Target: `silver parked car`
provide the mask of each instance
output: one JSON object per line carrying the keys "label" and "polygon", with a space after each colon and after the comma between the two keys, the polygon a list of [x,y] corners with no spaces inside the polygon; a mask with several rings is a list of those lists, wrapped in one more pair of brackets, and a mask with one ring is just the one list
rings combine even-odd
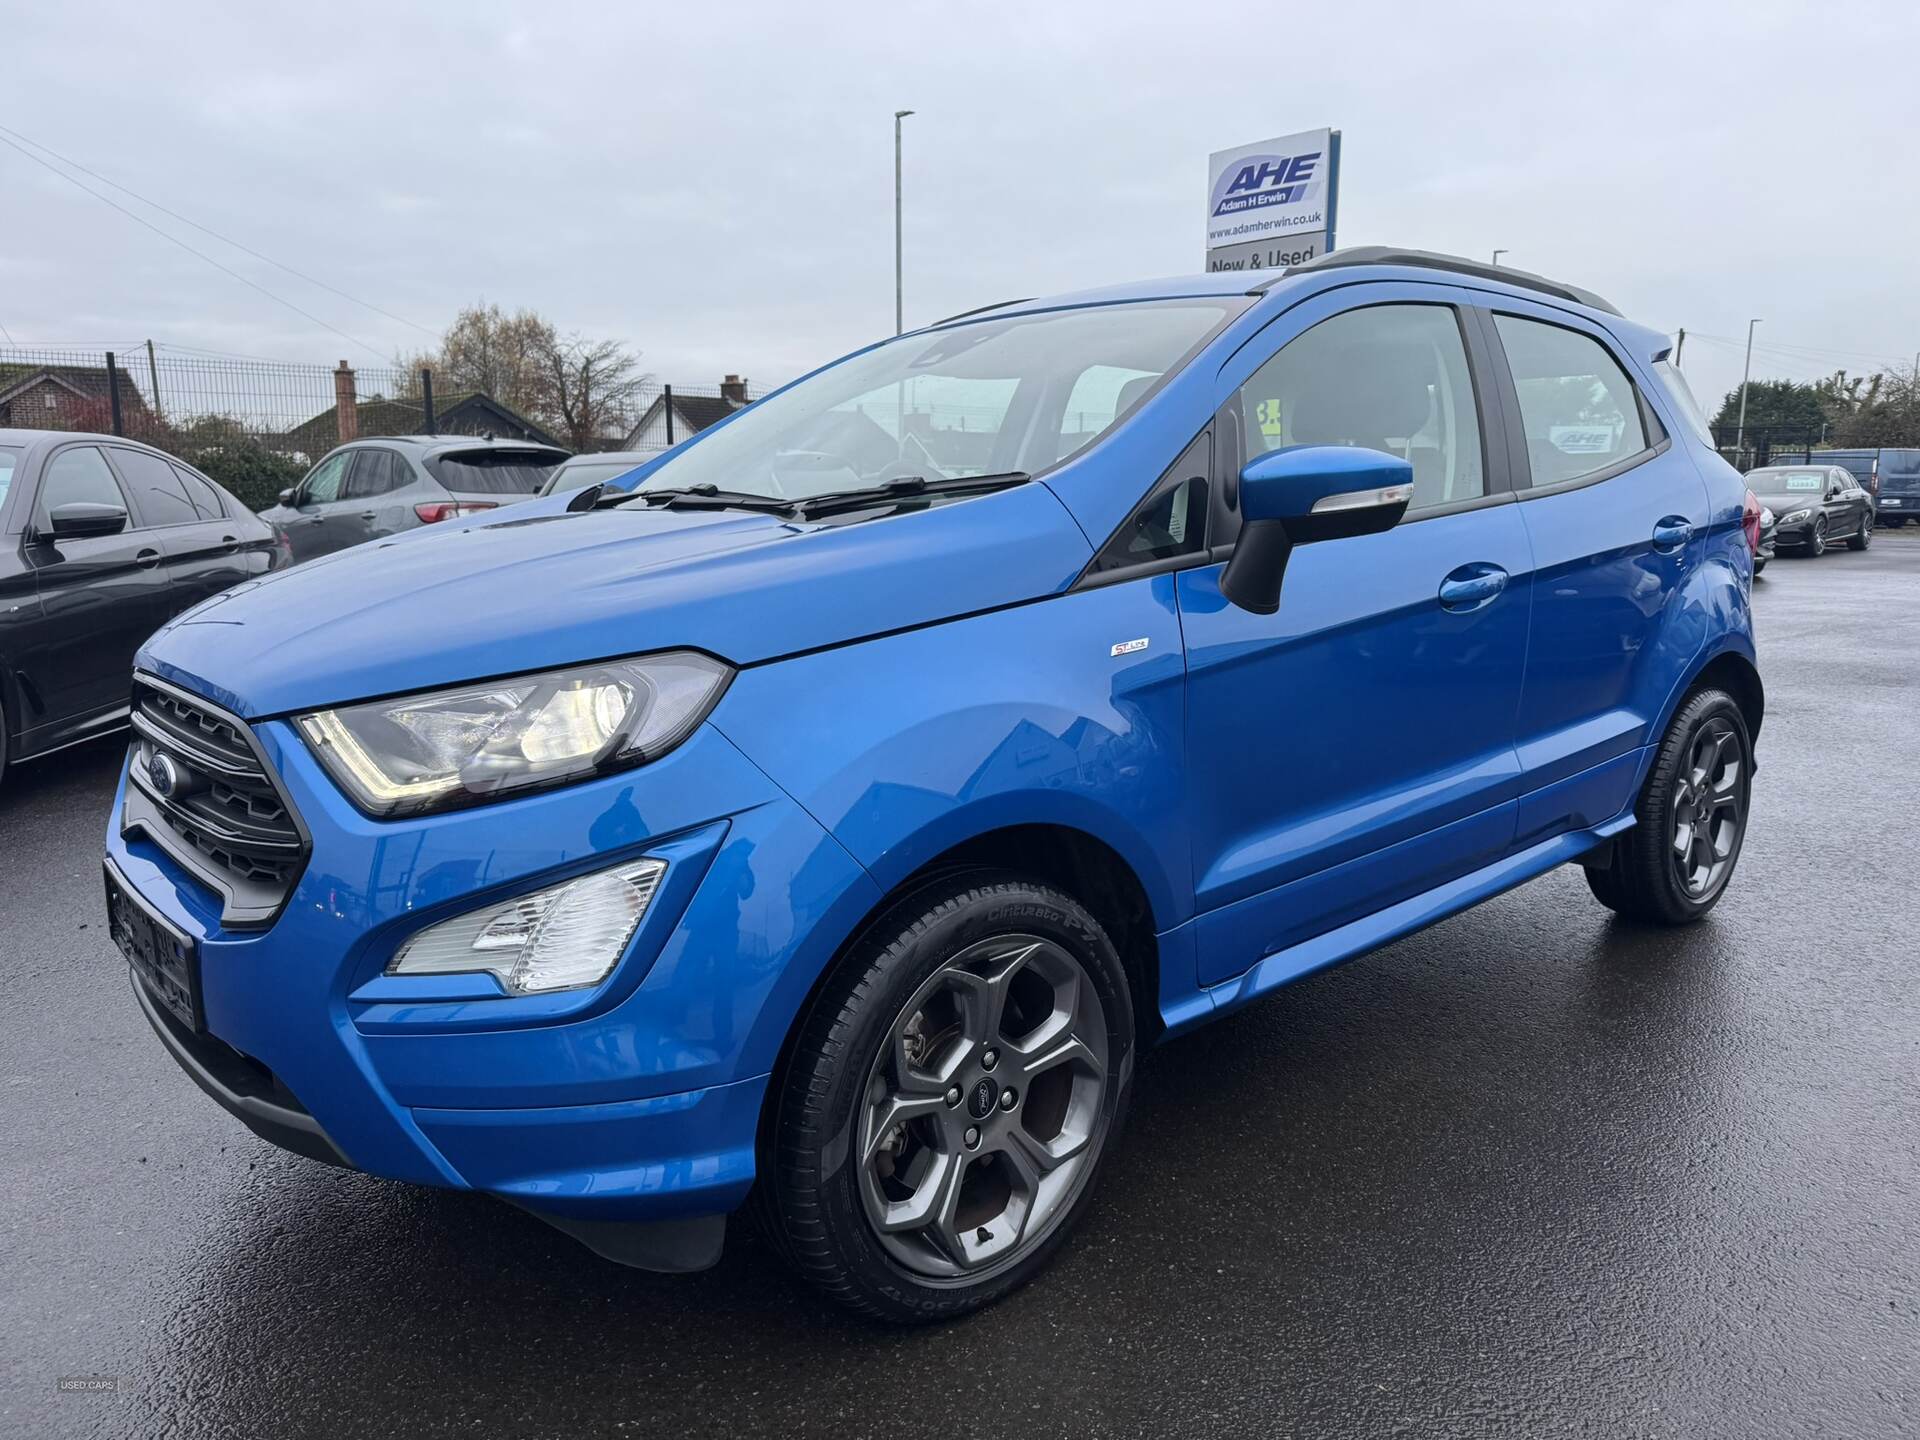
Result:
{"label": "silver parked car", "polygon": [[591,485],[612,482],[636,468],[659,458],[660,451],[614,451],[575,455],[549,474],[539,493],[545,495],[572,493]]}
{"label": "silver parked car", "polygon": [[295,488],[280,492],[279,503],[261,513],[283,539],[292,560],[298,562],[397,532],[530,498],[567,457],[568,452],[532,442],[417,435],[359,439],[329,452]]}

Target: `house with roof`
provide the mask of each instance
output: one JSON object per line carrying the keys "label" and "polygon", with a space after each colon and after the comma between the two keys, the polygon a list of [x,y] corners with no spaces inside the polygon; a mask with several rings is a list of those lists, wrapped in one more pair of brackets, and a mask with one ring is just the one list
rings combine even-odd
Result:
{"label": "house with roof", "polygon": [[[565,449],[543,427],[484,392],[475,390],[434,396],[434,433],[529,441]],[[425,409],[420,396],[412,395],[389,399],[376,397],[354,403],[350,437],[358,438],[427,434]],[[343,441],[338,404],[319,413],[274,439],[274,449],[316,460]]]}
{"label": "house with roof", "polygon": [[663,450],[715,424],[749,404],[748,383],[744,377],[730,374],[723,379],[717,395],[688,394],[668,387],[653,401],[626,437],[623,448],[627,450]]}
{"label": "house with roof", "polygon": [[123,369],[115,369],[112,382],[105,366],[23,363],[0,363],[0,427],[47,429],[108,429],[111,406],[111,385],[117,380],[122,415],[129,428],[150,416],[145,398]]}

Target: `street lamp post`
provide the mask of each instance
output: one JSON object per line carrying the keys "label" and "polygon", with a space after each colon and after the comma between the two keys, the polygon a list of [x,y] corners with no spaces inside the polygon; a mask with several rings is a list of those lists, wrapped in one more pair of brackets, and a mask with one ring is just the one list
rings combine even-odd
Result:
{"label": "street lamp post", "polygon": [[902,120],[916,112],[910,110],[894,111],[895,169],[895,257],[896,301],[896,335],[903,333],[902,174]]}
{"label": "street lamp post", "polygon": [[1497,248],[1492,251],[1491,263],[1497,267],[1500,263],[1500,257],[1509,251],[1504,248]]}
{"label": "street lamp post", "polygon": [[1743,452],[1744,426],[1747,405],[1748,389],[1750,378],[1754,328],[1761,321],[1757,318],[1750,319],[1743,378],[1740,393],[1739,417],[1737,423],[1735,464],[1738,465]]}

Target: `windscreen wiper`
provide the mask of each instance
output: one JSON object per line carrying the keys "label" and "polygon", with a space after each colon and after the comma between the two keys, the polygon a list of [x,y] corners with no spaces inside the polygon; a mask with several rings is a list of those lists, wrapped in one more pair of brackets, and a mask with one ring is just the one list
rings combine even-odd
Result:
{"label": "windscreen wiper", "polygon": [[797,501],[797,514],[803,519],[897,499],[908,499],[923,495],[945,495],[988,492],[1011,487],[1028,482],[1032,477],[1025,472],[1012,471],[993,474],[946,477],[930,480],[922,476],[897,477],[873,486],[823,493]]}
{"label": "windscreen wiper", "polygon": [[569,509],[592,509],[611,508],[637,502],[664,508],[721,509],[744,509],[783,515],[795,514],[796,502],[763,494],[725,490],[708,483],[689,486],[635,491],[616,491],[599,493],[586,503],[570,502]]}

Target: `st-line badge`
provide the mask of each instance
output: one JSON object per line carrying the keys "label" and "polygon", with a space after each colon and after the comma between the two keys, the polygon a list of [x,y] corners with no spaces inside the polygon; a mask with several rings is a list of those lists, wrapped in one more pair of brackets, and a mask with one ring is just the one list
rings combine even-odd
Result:
{"label": "st-line badge", "polygon": [[1143,637],[1112,645],[1110,652],[1111,657],[1116,657],[1144,650],[1149,646],[1149,638]]}

